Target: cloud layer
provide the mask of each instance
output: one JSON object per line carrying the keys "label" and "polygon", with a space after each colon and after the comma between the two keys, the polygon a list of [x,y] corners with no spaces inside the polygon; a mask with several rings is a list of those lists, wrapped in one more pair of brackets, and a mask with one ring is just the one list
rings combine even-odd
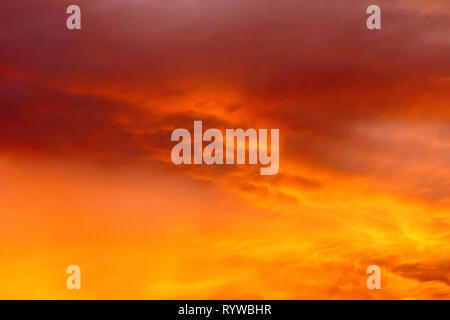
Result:
{"label": "cloud layer", "polygon": [[[47,249],[45,268],[41,270],[42,287],[55,282],[59,259],[66,249],[100,279],[86,297],[116,297],[101,286],[113,274],[104,274],[86,261],[95,256],[99,265],[110,265],[114,252],[131,263],[113,269],[131,280],[112,285],[128,297],[330,298],[448,298],[450,293],[448,277],[450,182],[450,74],[450,6],[446,0],[379,2],[382,9],[382,31],[368,31],[365,26],[367,1],[252,1],[248,0],[214,1],[177,0],[173,1],[77,1],[82,9],[82,31],[70,32],[65,27],[67,1],[2,1],[0,8],[0,145],[1,169],[11,182],[0,186],[8,194],[1,210],[9,213],[2,220],[5,229],[22,230],[1,240],[13,248],[24,248],[34,240]],[[211,128],[280,128],[280,173],[273,177],[261,177],[253,166],[205,166],[175,167],[170,160],[170,132],[176,128],[192,129],[194,119]],[[371,293],[365,287],[365,267],[377,262],[385,273],[383,292]],[[89,239],[90,246],[76,242],[76,232],[61,236],[58,230],[66,230],[73,215],[82,238]],[[24,261],[38,263],[32,248],[20,256],[0,256],[11,265]],[[19,297],[11,280],[0,292],[3,297]],[[131,286],[135,269],[142,270],[142,286]],[[22,221],[36,221],[33,237]],[[64,291],[47,289],[49,297],[64,296]],[[9,279],[23,279],[23,272],[18,270]],[[25,297],[41,297],[24,289]],[[101,246],[109,249],[101,255]]]}

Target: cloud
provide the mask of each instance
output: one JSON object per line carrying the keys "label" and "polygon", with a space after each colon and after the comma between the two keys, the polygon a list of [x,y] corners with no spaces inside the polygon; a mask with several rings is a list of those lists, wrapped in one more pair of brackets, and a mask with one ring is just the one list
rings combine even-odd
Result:
{"label": "cloud", "polygon": [[449,278],[450,270],[450,261],[439,261],[441,262],[423,263],[414,263],[404,264],[397,266],[393,271],[405,277],[410,277],[418,280],[423,282],[434,281],[440,281],[446,283],[444,284],[450,285],[450,276]]}
{"label": "cloud", "polygon": [[[123,239],[122,261],[140,262],[147,240],[155,247],[164,244],[157,267],[143,280],[149,291],[160,290],[170,296],[188,294],[192,296],[294,298],[303,297],[336,298],[375,297],[364,289],[366,264],[377,262],[387,273],[385,298],[448,297],[448,263],[445,256],[449,238],[449,161],[450,79],[449,4],[447,0],[379,1],[382,11],[382,30],[371,32],[365,28],[367,1],[327,1],[261,0],[198,1],[188,0],[162,1],[78,0],[82,10],[82,31],[70,32],[65,27],[67,1],[37,1],[25,3],[2,0],[0,6],[0,155],[8,161],[39,163],[41,158],[49,158],[66,168],[78,167],[82,161],[118,176],[123,165],[147,182],[156,174],[175,180],[164,190],[153,184],[150,201],[142,184],[117,182],[113,188],[94,175],[94,183],[76,175],[58,176],[56,185],[48,184],[41,195],[27,190],[31,180],[17,181],[13,190],[23,190],[35,201],[61,188],[65,181],[77,180],[80,191],[86,188],[91,195],[75,199],[80,203],[106,203],[108,210],[100,211],[120,229],[131,216],[144,230],[139,230],[140,240]],[[257,166],[175,166],[170,162],[171,132],[177,128],[192,129],[194,120],[202,120],[205,128],[280,128],[280,173],[274,177],[260,177]],[[35,208],[22,208],[23,196],[19,191],[9,207],[24,220],[36,218]],[[148,212],[167,216],[167,229],[159,228],[139,215]],[[54,208],[39,204],[35,206],[58,216],[68,204],[55,202]],[[87,216],[98,214],[95,205],[78,209]],[[115,228],[105,231],[99,222],[100,238]],[[189,270],[202,276],[185,279]],[[145,238],[157,228],[159,238]],[[222,199],[220,211],[211,199]],[[215,272],[216,265],[226,265],[225,271]],[[176,202],[186,194],[181,210]],[[191,192],[194,185],[208,192]],[[75,191],[71,189],[64,198],[70,200]],[[99,256],[106,266],[111,257]],[[133,255],[126,252],[137,247]]]}

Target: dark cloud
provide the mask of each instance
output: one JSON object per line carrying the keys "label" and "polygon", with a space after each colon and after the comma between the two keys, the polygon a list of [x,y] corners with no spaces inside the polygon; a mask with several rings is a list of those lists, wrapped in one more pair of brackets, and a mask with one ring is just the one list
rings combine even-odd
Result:
{"label": "dark cloud", "polygon": [[[133,162],[145,159],[147,161],[163,153],[170,155],[171,144],[170,137],[172,130],[178,127],[192,128],[193,121],[197,119],[195,114],[178,113],[169,115],[160,113],[113,99],[102,97],[63,92],[47,87],[1,78],[0,83],[0,94],[1,98],[0,111],[0,153],[16,152],[25,155],[30,155],[84,159],[108,164]],[[209,116],[204,119],[210,125],[222,127],[224,122]]]}
{"label": "dark cloud", "polygon": [[[450,55],[448,1],[379,1],[382,11],[382,31],[368,31],[365,26],[367,1],[257,1],[243,0],[220,1],[77,1],[82,9],[83,26],[81,31],[69,32],[65,27],[67,1],[36,1],[22,2],[3,0],[0,6],[0,41],[0,70],[3,76],[0,101],[2,114],[1,145],[3,150],[18,150],[48,155],[69,154],[115,161],[132,161],[158,154],[169,154],[171,130],[178,127],[192,128],[193,120],[203,119],[205,127],[263,127],[280,128],[283,160],[291,164],[300,163],[324,170],[355,175],[388,176],[399,167],[401,160],[408,160],[401,166],[412,168],[417,159],[412,150],[434,155],[427,159],[431,171],[441,168],[434,159],[443,158],[442,148],[438,150],[423,144],[408,144],[408,148],[357,130],[368,122],[411,121],[446,122],[450,117]],[[437,186],[447,186],[424,170],[417,177],[414,190],[399,186],[401,192],[439,201],[447,197],[446,187],[436,195]],[[203,90],[219,98],[231,91],[238,97],[231,103],[218,101],[216,108],[222,113],[214,113],[202,98],[189,99]],[[316,185],[314,176],[296,184],[301,188]],[[444,128],[440,134],[445,143],[449,130]],[[221,174],[229,169],[207,169]],[[175,105],[185,99],[186,104]]]}
{"label": "dark cloud", "polygon": [[416,279],[422,282],[433,281],[441,281],[450,287],[450,261],[442,261],[438,262],[412,263],[407,264],[403,264],[398,266],[393,269],[394,272],[402,276]]}

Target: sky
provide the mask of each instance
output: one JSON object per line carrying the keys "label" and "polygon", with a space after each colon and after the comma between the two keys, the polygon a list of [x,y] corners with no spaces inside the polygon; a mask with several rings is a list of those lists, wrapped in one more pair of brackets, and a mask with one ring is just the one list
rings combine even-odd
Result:
{"label": "sky", "polygon": [[[231,0],[95,0],[1,0],[0,11],[0,299],[450,299],[450,3],[446,0],[349,1]],[[280,128],[280,171],[274,176],[260,176],[259,165],[212,166],[174,165],[171,160],[171,132],[179,127],[193,131],[193,120],[202,120],[204,128]],[[73,3],[81,6],[82,30],[68,31],[66,8]],[[382,30],[368,30],[366,8],[373,3],[381,7]],[[81,290],[66,289],[66,267],[73,264],[81,267]],[[374,264],[381,268],[381,290],[366,289],[366,268]]]}

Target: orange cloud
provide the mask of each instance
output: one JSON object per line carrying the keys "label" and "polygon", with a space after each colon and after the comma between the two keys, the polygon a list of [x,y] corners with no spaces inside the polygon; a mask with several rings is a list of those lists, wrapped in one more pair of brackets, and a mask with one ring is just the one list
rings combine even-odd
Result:
{"label": "orange cloud", "polygon": [[[334,2],[330,1],[230,1],[78,1],[84,15],[81,32],[67,32],[64,21],[66,2],[46,0],[35,5],[3,0],[0,12],[0,101],[1,245],[7,249],[0,254],[1,298],[172,298],[369,299],[448,298],[449,212],[450,111],[449,4],[446,0],[379,1],[382,8],[382,31],[370,32],[365,27],[367,1]],[[170,133],[177,128],[192,128],[193,120],[202,120],[205,128],[280,128],[280,172],[274,177],[260,177],[257,166],[175,166],[170,160]],[[64,267],[75,262],[82,267],[85,286],[80,293],[66,292]],[[372,292],[365,287],[367,265],[378,264],[382,270],[382,291]]]}

